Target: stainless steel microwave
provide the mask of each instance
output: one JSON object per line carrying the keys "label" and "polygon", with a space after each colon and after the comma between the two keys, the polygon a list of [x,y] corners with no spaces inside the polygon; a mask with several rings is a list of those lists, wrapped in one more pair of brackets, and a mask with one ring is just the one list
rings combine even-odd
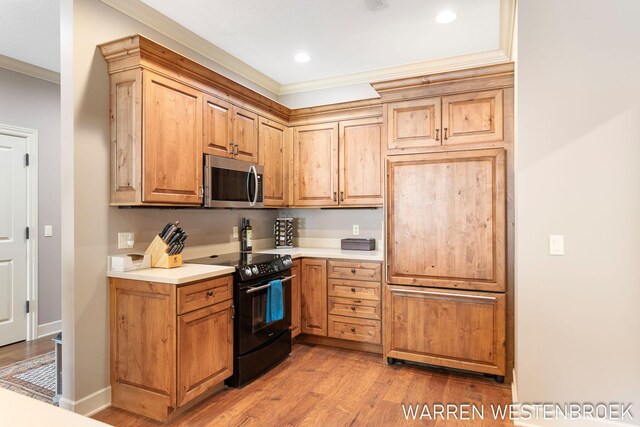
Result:
{"label": "stainless steel microwave", "polygon": [[204,163],[204,207],[213,208],[264,208],[263,197],[263,166],[248,162],[205,154]]}

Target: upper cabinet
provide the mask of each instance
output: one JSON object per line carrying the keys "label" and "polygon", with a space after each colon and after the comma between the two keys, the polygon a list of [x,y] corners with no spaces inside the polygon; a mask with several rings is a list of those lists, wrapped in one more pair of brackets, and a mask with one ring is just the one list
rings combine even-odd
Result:
{"label": "upper cabinet", "polygon": [[354,120],[339,123],[339,203],[343,206],[368,206],[377,205],[382,206],[384,194],[383,163],[383,152],[382,117]]}
{"label": "upper cabinet", "polygon": [[291,137],[291,130],[287,127],[279,123],[260,117],[258,137],[259,145],[258,154],[259,164],[264,165],[264,173],[263,196],[265,206],[272,207],[284,207],[290,205],[291,181],[290,176],[292,156]]}
{"label": "upper cabinet", "polygon": [[294,157],[294,206],[338,206],[338,123],[332,123],[322,124],[301,126],[294,128],[293,135]]}
{"label": "upper cabinet", "polygon": [[254,113],[213,96],[207,94],[204,109],[204,134],[203,149],[205,153],[226,157],[231,157],[246,161],[254,162],[258,161],[258,116]]}
{"label": "upper cabinet", "polygon": [[385,115],[387,122],[387,154],[405,154],[449,150],[453,148],[484,148],[501,144],[504,139],[504,89],[497,89],[485,91],[464,93],[455,95],[393,102],[385,104]]}
{"label": "upper cabinet", "polygon": [[143,102],[144,148],[143,201],[155,203],[201,204],[202,171],[202,93],[180,83],[144,70]]}
{"label": "upper cabinet", "polygon": [[298,126],[293,130],[294,167],[294,192],[293,205],[298,206],[330,207],[335,206],[383,206],[383,126],[381,117],[370,118],[322,124]]}

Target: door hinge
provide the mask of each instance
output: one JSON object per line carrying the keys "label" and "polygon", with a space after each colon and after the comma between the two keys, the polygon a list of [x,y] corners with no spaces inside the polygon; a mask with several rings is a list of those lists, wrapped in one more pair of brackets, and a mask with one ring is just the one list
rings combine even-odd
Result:
{"label": "door hinge", "polygon": [[30,302],[28,299],[26,302],[26,313],[30,313]]}
{"label": "door hinge", "polygon": [[29,166],[30,162],[30,158],[29,153],[26,153],[25,156],[25,166]]}
{"label": "door hinge", "polygon": [[27,240],[30,238],[30,228],[28,227],[26,227],[25,232],[25,236]]}

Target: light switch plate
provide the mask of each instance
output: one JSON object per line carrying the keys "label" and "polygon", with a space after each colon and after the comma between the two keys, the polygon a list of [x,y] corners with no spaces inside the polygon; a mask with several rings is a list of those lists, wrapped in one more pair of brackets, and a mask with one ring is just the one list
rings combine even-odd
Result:
{"label": "light switch plate", "polygon": [[118,235],[118,249],[126,249],[133,248],[134,244],[134,233],[130,232],[119,232]]}
{"label": "light switch plate", "polygon": [[355,224],[353,226],[353,235],[359,235],[359,225]]}
{"label": "light switch plate", "polygon": [[564,255],[564,235],[549,235],[549,254],[558,256]]}
{"label": "light switch plate", "polygon": [[53,232],[52,225],[45,225],[44,228],[44,237],[51,237],[53,236]]}
{"label": "light switch plate", "polygon": [[238,238],[238,228],[237,226],[233,226],[232,233],[233,233],[232,236],[234,238]]}

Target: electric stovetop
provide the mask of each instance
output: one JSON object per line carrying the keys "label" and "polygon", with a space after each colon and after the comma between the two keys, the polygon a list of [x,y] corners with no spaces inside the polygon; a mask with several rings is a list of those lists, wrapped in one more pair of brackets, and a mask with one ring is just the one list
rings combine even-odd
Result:
{"label": "electric stovetop", "polygon": [[213,255],[209,257],[199,258],[184,261],[187,263],[213,265],[222,265],[236,267],[236,268],[249,265],[264,264],[270,263],[281,257],[281,255],[273,254],[254,253],[246,252],[237,252],[218,255]]}

